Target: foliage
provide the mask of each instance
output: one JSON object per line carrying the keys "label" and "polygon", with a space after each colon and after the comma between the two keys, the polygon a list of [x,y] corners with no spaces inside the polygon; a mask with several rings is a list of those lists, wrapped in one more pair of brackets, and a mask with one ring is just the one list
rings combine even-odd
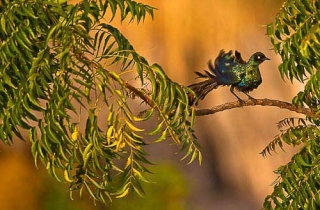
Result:
{"label": "foliage", "polygon": [[291,80],[295,79],[301,82],[306,82],[305,89],[303,92],[299,92],[297,96],[293,100],[294,103],[298,105],[303,105],[305,104],[311,107],[317,107],[320,94],[319,88],[320,82],[320,72],[316,70],[320,68],[320,63],[319,59],[320,53],[320,27],[318,22],[320,18],[319,16],[320,2],[315,0],[301,0],[303,1],[288,0],[283,5],[280,12],[277,16],[275,22],[267,26],[267,34],[270,36],[275,52],[279,53],[283,62],[279,66],[279,70],[283,79],[285,76]]}
{"label": "foliage", "polygon": [[[153,210],[174,209],[179,210],[186,209],[187,201],[190,196],[187,181],[184,172],[180,170],[174,165],[166,163],[162,163],[152,168],[152,172],[155,174],[148,174],[146,177],[152,179],[152,183],[142,183],[143,188],[148,196],[142,197],[132,194],[129,195],[121,199],[114,199],[111,203],[106,206],[98,202],[94,209],[131,210],[137,209],[137,205],[142,210],[146,210],[155,209]],[[68,195],[65,192],[65,185],[57,185],[56,181],[46,176],[44,176],[46,183],[45,191],[43,192],[39,201],[39,209],[44,210],[54,210],[58,209],[71,210],[82,210],[93,209],[92,205],[91,201],[87,199],[79,199],[75,198],[76,202],[70,202]]]}
{"label": "foliage", "polygon": [[[316,0],[287,0],[283,5],[275,21],[267,26],[267,33],[270,37],[276,53],[279,53],[282,59],[279,69],[282,78],[287,77],[292,81],[295,79],[300,82],[305,83],[305,89],[297,94],[292,100],[295,105],[306,105],[313,109],[319,114],[320,107],[319,101],[320,93],[319,89],[320,83],[320,64],[319,60],[320,52],[320,27],[319,23],[320,19],[320,2]],[[272,194],[266,197],[264,204],[265,209],[320,209],[320,178],[319,173],[320,159],[320,139],[319,120],[308,118],[306,120],[289,118],[278,123],[281,130],[281,135],[276,136],[274,140],[262,152],[263,156],[275,150],[277,146],[283,147],[283,143],[293,146],[300,145],[301,149],[298,153],[294,155],[289,163],[278,168],[275,173],[279,175],[279,179],[275,183],[274,190]]]}
{"label": "foliage", "polygon": [[[130,0],[104,0],[94,1],[85,0],[75,5],[71,5],[64,1],[22,0],[0,0],[0,9],[0,139],[6,144],[11,145],[15,136],[24,140],[28,139],[32,144],[31,149],[36,166],[39,160],[56,180],[69,182],[71,195],[76,189],[82,196],[85,190],[93,199],[103,202],[114,197],[120,198],[133,191],[140,195],[144,193],[140,181],[148,182],[144,175],[150,171],[146,167],[150,163],[144,148],[150,143],[162,141],[171,137],[175,143],[181,145],[181,151],[185,151],[185,157],[191,157],[190,162],[197,158],[201,161],[201,156],[192,127],[194,122],[194,110],[188,108],[186,89],[168,78],[160,66],[156,64],[151,65],[137,53],[127,39],[111,23],[116,15],[120,15],[121,21],[138,22],[143,21],[148,14],[153,18],[154,8],[150,6]],[[132,109],[135,96],[139,97],[145,105],[140,108],[148,109],[140,114]],[[142,128],[141,123],[154,121],[158,122],[150,132]],[[101,21],[108,13],[111,18],[109,23],[102,23]],[[29,138],[22,136],[26,130]],[[135,88],[134,84],[144,88]]]}

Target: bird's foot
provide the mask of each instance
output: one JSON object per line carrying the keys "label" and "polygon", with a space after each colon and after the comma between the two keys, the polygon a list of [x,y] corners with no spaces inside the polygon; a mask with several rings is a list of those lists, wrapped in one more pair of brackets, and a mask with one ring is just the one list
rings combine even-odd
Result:
{"label": "bird's foot", "polygon": [[245,101],[240,98],[238,98],[238,101],[241,107],[242,106],[245,104]]}
{"label": "bird's foot", "polygon": [[258,100],[253,97],[249,95],[248,94],[248,99],[254,102],[254,103],[258,102],[256,101]]}

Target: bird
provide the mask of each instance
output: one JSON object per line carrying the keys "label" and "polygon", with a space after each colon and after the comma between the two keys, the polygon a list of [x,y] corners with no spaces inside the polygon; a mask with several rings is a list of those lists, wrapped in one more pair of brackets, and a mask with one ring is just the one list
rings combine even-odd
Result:
{"label": "bird", "polygon": [[213,64],[211,59],[208,62],[208,67],[210,71],[204,69],[204,73],[197,71],[195,73],[199,78],[203,78],[207,80],[205,80],[188,86],[194,93],[188,93],[189,105],[198,105],[198,101],[204,99],[208,93],[220,86],[230,86],[230,91],[242,104],[243,100],[234,92],[234,89],[247,95],[249,99],[255,99],[249,95],[249,91],[250,92],[258,87],[262,83],[262,79],[259,68],[259,65],[265,61],[270,59],[261,52],[256,52],[252,54],[248,61],[243,60],[240,52],[236,50],[234,56],[232,50],[228,52],[221,50],[218,55]]}

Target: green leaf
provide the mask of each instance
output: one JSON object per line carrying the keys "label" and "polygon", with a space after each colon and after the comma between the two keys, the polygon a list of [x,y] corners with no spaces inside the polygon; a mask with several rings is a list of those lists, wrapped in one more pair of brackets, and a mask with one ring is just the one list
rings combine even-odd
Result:
{"label": "green leaf", "polygon": [[155,142],[160,142],[166,139],[167,137],[167,130],[164,130],[160,136],[153,142],[157,143]]}

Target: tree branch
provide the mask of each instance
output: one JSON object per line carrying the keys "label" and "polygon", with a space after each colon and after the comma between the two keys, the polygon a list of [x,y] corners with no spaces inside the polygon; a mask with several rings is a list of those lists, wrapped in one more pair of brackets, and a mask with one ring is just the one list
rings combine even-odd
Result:
{"label": "tree branch", "polygon": [[[243,107],[246,106],[258,106],[256,105],[265,106],[273,106],[278,107],[281,109],[285,109],[306,115],[307,116],[312,118],[316,118],[320,119],[320,114],[318,114],[316,109],[308,108],[300,106],[295,105],[284,101],[268,99],[251,99],[245,100],[241,102],[240,101],[230,102],[223,104],[207,109],[200,109],[196,108],[195,113],[196,111],[196,116],[202,116],[214,114],[225,110]],[[154,102],[144,93],[120,78],[121,82],[125,87],[143,100],[147,104],[151,107],[155,106]],[[84,56],[85,60],[96,68],[99,66]],[[117,78],[112,74],[106,70],[107,74],[114,80],[120,80]]]}
{"label": "tree branch", "polygon": [[[117,81],[121,81],[122,85],[129,90],[139,97],[147,104],[152,108],[156,106],[154,102],[144,93],[127,82],[126,82],[121,78],[116,77],[114,74],[112,74],[106,69],[102,67],[108,75],[110,77],[114,80]],[[88,58],[82,54],[78,55],[77,56],[89,63],[94,68],[99,68],[100,64],[93,61]]]}
{"label": "tree branch", "polygon": [[128,83],[124,81],[123,80],[123,85],[132,92],[139,97],[147,104],[152,108],[156,106],[152,99],[145,95],[145,93],[144,93]]}
{"label": "tree branch", "polygon": [[320,115],[316,113],[316,110],[314,109],[304,107],[295,105],[287,102],[277,100],[267,99],[250,99],[240,102],[241,101],[230,102],[207,109],[196,109],[196,116],[201,116],[215,114],[215,113],[230,109],[238,108],[246,106],[254,106],[258,105],[263,106],[273,106],[278,107],[281,109],[285,109],[299,113],[303,114],[309,117],[316,118],[320,118]]}

